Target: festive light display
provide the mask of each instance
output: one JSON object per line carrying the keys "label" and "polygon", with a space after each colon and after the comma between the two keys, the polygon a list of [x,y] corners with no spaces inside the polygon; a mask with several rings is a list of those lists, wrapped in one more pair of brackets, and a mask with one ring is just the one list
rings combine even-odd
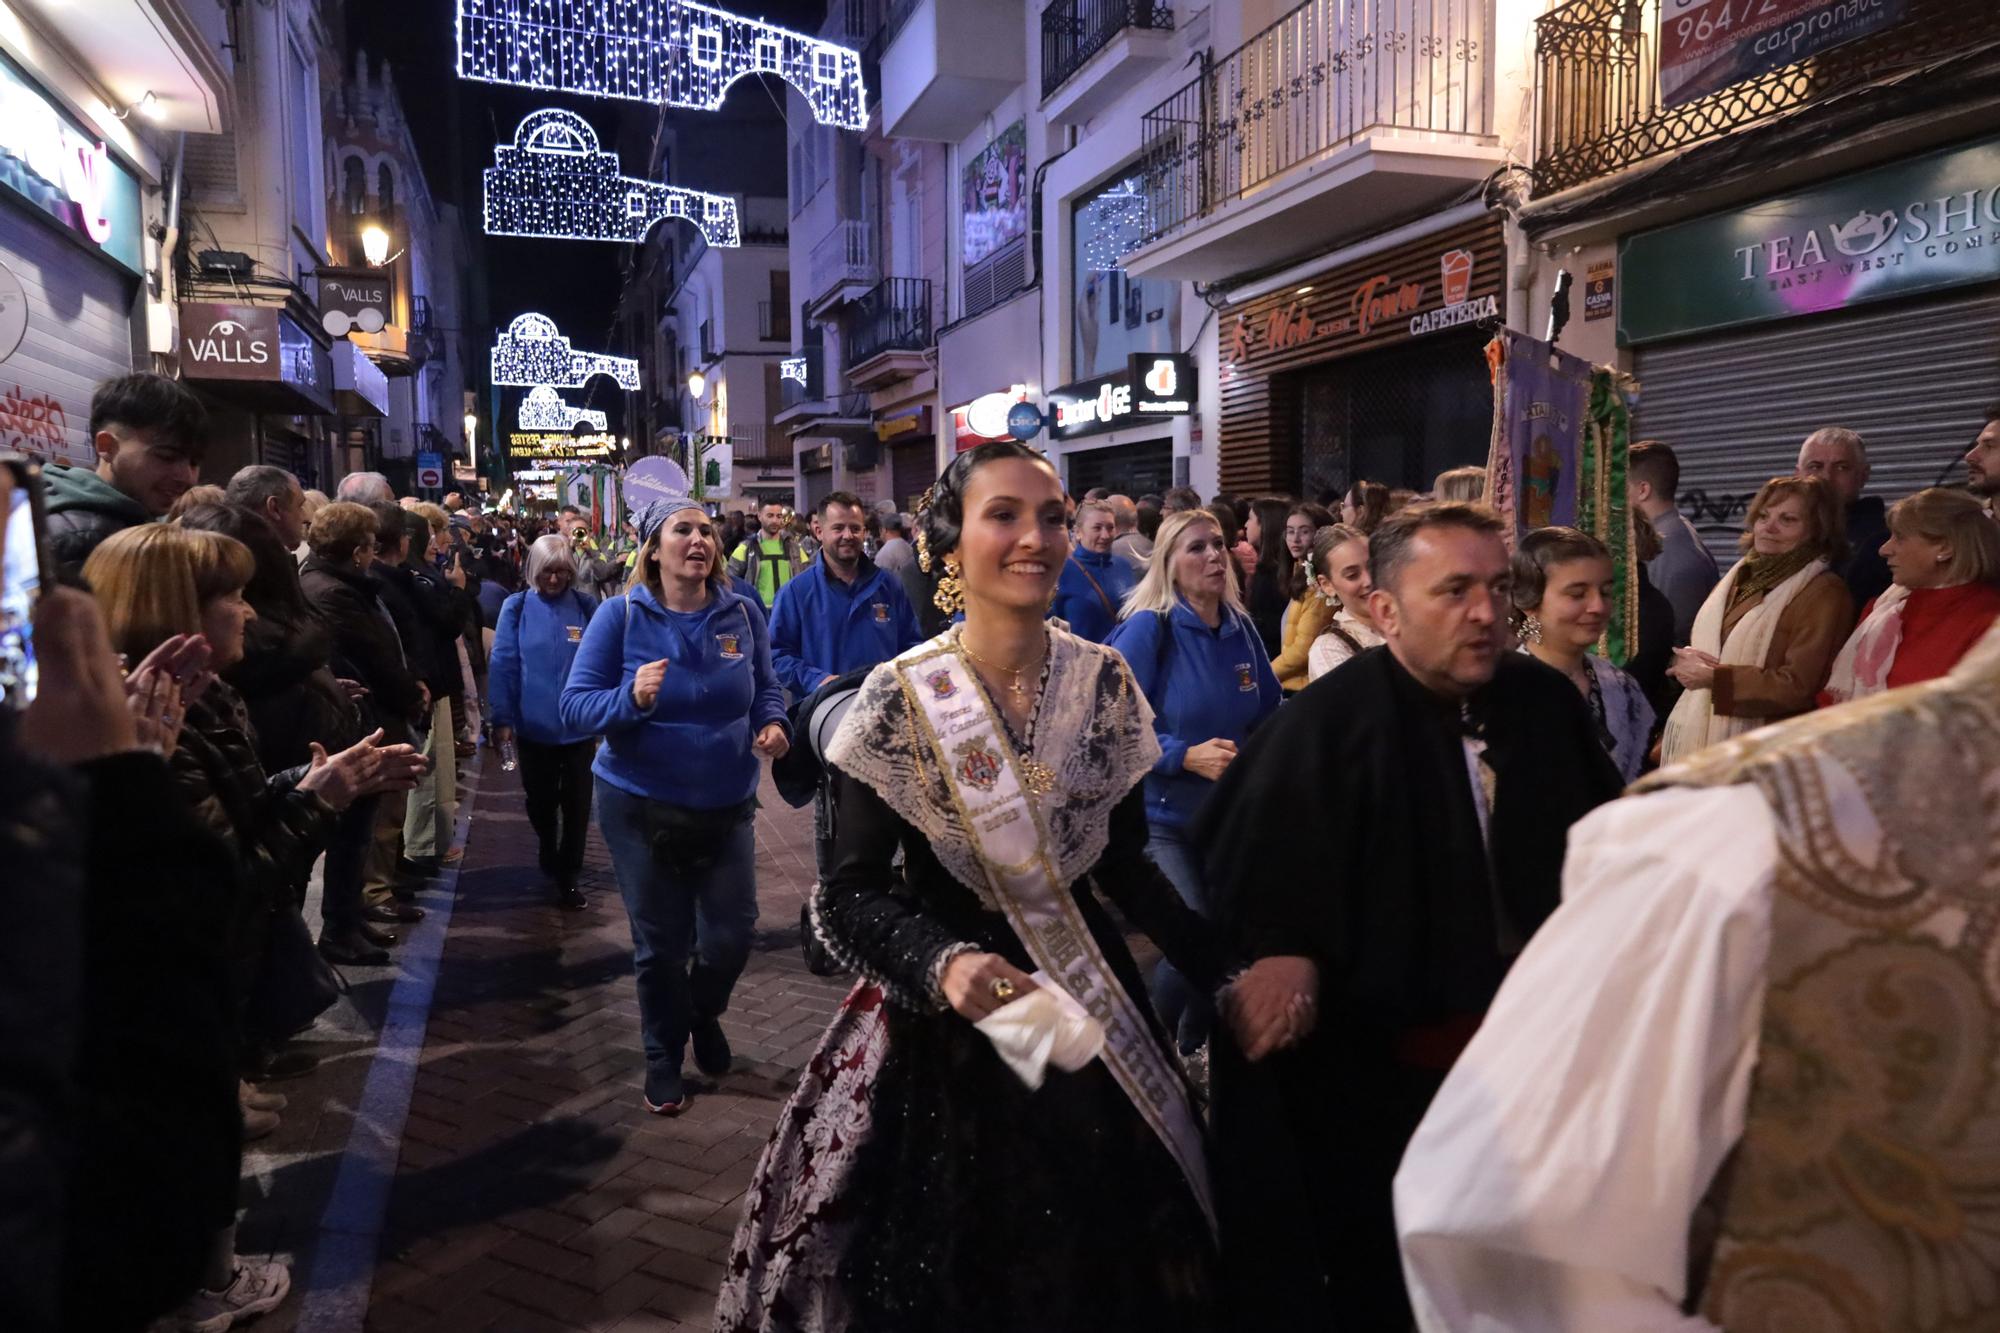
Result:
{"label": "festive light display", "polygon": [[1121,270],[1123,257],[1137,246],[1148,221],[1148,202],[1136,189],[1138,178],[1134,176],[1083,204],[1080,219],[1086,268],[1093,271],[1112,272]]}
{"label": "festive light display", "polygon": [[737,247],[740,243],[737,208],[734,199],[620,175],[618,155],[600,150],[597,134],[584,118],[568,110],[546,109],[530,114],[518,126],[514,143],[495,145],[495,166],[484,171],[484,218],[486,234],[637,243],[662,219],[678,218],[695,224],[711,247]]}
{"label": "festive light display", "polygon": [[781,381],[786,380],[796,382],[803,386],[808,383],[808,372],[807,359],[803,357],[793,357],[780,360],[780,373]]}
{"label": "festive light display", "polygon": [[803,96],[819,123],[857,130],[867,127],[867,107],[859,54],[850,49],[690,0],[457,0],[459,75],[468,79],[701,110],[717,110],[731,84],[747,74],[770,73],[782,78]]}
{"label": "festive light display", "polygon": [[604,411],[576,407],[564,400],[553,386],[541,385],[531,390],[521,403],[518,416],[518,427],[524,431],[571,431],[578,423],[585,423],[600,432],[607,430],[607,417]]}
{"label": "festive light display", "polygon": [[609,375],[624,389],[638,391],[641,386],[637,360],[574,350],[566,336],[561,335],[554,322],[541,314],[531,313],[516,317],[489,354],[492,385],[533,388],[539,386],[580,388],[595,374]]}

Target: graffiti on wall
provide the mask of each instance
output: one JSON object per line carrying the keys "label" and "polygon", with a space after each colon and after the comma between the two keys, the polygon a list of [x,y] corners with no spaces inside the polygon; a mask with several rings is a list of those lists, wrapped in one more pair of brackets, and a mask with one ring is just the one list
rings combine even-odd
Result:
{"label": "graffiti on wall", "polygon": [[77,449],[70,444],[68,418],[60,400],[50,394],[30,392],[17,383],[0,397],[0,449],[24,453],[47,460],[77,461]]}

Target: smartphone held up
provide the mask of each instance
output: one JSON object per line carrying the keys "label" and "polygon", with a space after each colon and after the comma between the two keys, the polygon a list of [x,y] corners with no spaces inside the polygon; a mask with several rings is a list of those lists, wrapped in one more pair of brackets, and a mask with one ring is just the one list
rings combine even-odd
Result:
{"label": "smartphone held up", "polygon": [[0,453],[0,468],[4,468],[7,483],[4,546],[0,546],[0,705],[19,711],[33,700],[38,680],[32,625],[36,601],[54,569],[48,557],[41,466],[35,460],[18,454]]}

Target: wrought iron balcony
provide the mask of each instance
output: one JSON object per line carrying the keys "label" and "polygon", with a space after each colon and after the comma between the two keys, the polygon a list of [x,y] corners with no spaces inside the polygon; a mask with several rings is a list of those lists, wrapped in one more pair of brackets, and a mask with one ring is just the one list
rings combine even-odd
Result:
{"label": "wrought iron balcony", "polygon": [[1910,0],[1908,15],[1881,33],[1860,38],[1671,105],[1661,86],[1661,10],[1659,0],[1570,0],[1536,21],[1536,189],[1542,196],[1609,175],[1659,155],[1721,137],[1768,118],[1919,68],[1999,35],[1991,0]]}
{"label": "wrought iron balcony", "polygon": [[1484,140],[1493,133],[1494,0],[1404,0],[1389,6],[1370,0],[1308,0],[1226,56],[1143,117],[1143,167],[1151,209],[1145,239],[1149,243],[1283,179],[1290,172],[1374,133],[1421,132],[1433,143],[1444,135]]}
{"label": "wrought iron balcony", "polygon": [[885,278],[853,304],[846,323],[848,368],[852,369],[884,353],[894,351],[921,352],[934,344],[930,283],[928,279],[894,278]]}
{"label": "wrought iron balcony", "polygon": [[1151,0],[1053,0],[1042,10],[1042,98],[1050,97],[1120,32],[1133,27],[1169,32],[1174,28],[1172,5]]}
{"label": "wrought iron balcony", "polygon": [[823,346],[817,342],[806,345],[798,354],[780,361],[780,412],[788,411],[819,399],[823,396]]}

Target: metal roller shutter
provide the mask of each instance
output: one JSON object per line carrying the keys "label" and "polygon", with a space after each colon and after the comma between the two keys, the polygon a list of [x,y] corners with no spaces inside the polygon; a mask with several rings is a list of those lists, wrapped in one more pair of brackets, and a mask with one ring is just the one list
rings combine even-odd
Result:
{"label": "metal roller shutter", "polygon": [[918,498],[936,481],[938,470],[935,461],[936,448],[934,439],[926,436],[920,443],[895,446],[889,450],[892,493],[891,498],[899,510],[906,513],[914,512]]}
{"label": "metal roller shutter", "polygon": [[0,364],[0,448],[88,465],[95,462],[88,429],[90,402],[97,383],[132,371],[134,356],[131,304],[131,282],[41,225],[0,214],[0,258],[26,291],[28,324],[21,345]]}
{"label": "metal roller shutter", "polygon": [[2000,399],[2000,292],[1903,304],[1755,327],[1723,336],[1638,349],[1640,396],[1632,438],[1658,438],[1673,446],[1681,462],[1680,504],[1719,559],[1733,559],[1748,503],[1764,481],[1793,471],[1800,442],[1818,426],[1841,425],[1858,431],[1867,442],[1872,474],[1868,492],[1892,502],[1940,480],[1951,485],[1964,479],[1958,460],[1983,424],[1983,408]]}

